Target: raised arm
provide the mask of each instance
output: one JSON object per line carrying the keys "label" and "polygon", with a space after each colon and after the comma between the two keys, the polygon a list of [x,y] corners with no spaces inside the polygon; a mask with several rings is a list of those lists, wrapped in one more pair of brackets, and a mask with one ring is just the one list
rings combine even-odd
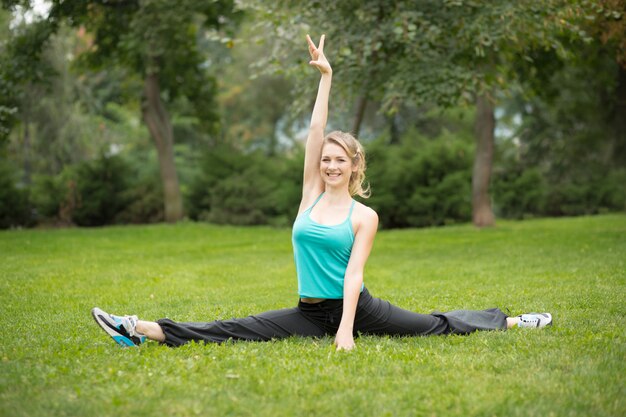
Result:
{"label": "raised arm", "polygon": [[311,60],[309,64],[317,68],[321,74],[317,95],[312,115],[305,151],[304,174],[302,197],[299,211],[302,211],[312,204],[314,199],[323,191],[324,186],[319,172],[319,168],[321,153],[328,113],[328,104],[332,78],[332,69],[324,54],[324,47],[325,35],[322,35],[318,46],[315,45],[308,34],[307,39]]}

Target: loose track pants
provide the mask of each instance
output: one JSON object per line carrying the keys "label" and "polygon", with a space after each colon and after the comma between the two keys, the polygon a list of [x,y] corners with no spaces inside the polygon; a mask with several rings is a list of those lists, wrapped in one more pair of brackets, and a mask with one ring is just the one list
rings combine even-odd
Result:
{"label": "loose track pants", "polygon": [[[165,343],[170,346],[180,346],[190,341],[221,342],[228,340],[267,341],[273,339],[285,338],[293,335],[319,337],[336,334],[342,316],[343,300],[326,300],[316,304],[299,303],[297,307],[271,311],[243,318],[200,323],[175,322],[169,319],[162,319],[157,321],[166,336]],[[355,316],[354,333],[386,335],[416,335],[465,334],[480,330],[506,330],[506,315],[497,308],[479,311],[459,310],[446,313],[419,314],[396,307],[386,301],[372,297],[365,288],[360,295]]]}

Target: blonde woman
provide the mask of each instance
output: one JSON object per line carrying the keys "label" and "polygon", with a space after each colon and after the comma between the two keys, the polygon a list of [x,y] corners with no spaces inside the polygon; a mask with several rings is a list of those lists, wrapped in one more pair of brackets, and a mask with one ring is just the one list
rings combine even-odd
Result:
{"label": "blonde woman", "polygon": [[245,318],[201,323],[185,323],[164,319],[152,322],[138,320],[136,316],[115,316],[94,307],[92,314],[98,324],[121,346],[136,346],[150,339],[172,346],[180,346],[190,341],[221,342],[228,340],[266,341],[295,335],[317,337],[333,335],[337,349],[351,350],[355,345],[354,338],[357,334],[416,335],[464,334],[479,330],[502,330],[516,326],[537,328],[552,324],[550,313],[531,313],[509,318],[497,308],[480,311],[459,310],[447,313],[420,314],[405,310],[370,295],[364,285],[364,267],[371,251],[378,226],[378,217],[375,211],[351,198],[356,195],[366,198],[369,190],[363,188],[366,164],[364,151],[359,142],[349,133],[335,131],[325,135],[332,78],[332,69],[324,53],[324,34],[317,47],[307,34],[307,40],[311,57],[310,65],[318,69],[321,75],[306,145],[302,198],[293,228],[292,237],[300,300],[297,307],[266,312]]}

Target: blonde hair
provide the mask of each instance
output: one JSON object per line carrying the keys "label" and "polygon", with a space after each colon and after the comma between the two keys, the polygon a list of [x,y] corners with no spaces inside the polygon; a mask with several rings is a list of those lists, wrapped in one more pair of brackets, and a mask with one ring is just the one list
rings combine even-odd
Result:
{"label": "blonde hair", "polygon": [[350,158],[353,166],[357,167],[356,171],[352,172],[349,183],[349,191],[352,196],[357,195],[363,198],[368,198],[370,195],[370,189],[369,184],[364,186],[366,165],[364,149],[358,140],[350,133],[339,131],[332,131],[324,139],[323,145],[332,142],[342,147]]}

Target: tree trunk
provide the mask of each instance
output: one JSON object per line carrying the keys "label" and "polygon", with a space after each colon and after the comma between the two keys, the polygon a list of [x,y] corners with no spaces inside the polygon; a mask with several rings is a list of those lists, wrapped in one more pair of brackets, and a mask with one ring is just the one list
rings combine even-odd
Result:
{"label": "tree trunk", "polygon": [[476,149],[472,181],[472,192],[473,222],[475,226],[482,227],[493,226],[495,221],[491,206],[488,190],[491,175],[493,155],[495,120],[493,106],[486,93],[477,97],[477,111],[475,123]]}
{"label": "tree trunk", "polygon": [[355,115],[352,133],[358,138],[360,130],[368,100],[366,94],[362,94],[359,98],[357,102],[357,107]]}
{"label": "tree trunk", "polygon": [[163,186],[164,198],[165,220],[172,223],[182,219],[183,215],[182,199],[179,186],[176,169],[174,162],[173,143],[173,132],[169,116],[164,106],[160,96],[160,85],[156,74],[151,74],[146,76],[144,87],[144,98],[142,104],[142,110],[143,118],[150,132],[152,138],[156,146],[159,160],[160,170]]}

